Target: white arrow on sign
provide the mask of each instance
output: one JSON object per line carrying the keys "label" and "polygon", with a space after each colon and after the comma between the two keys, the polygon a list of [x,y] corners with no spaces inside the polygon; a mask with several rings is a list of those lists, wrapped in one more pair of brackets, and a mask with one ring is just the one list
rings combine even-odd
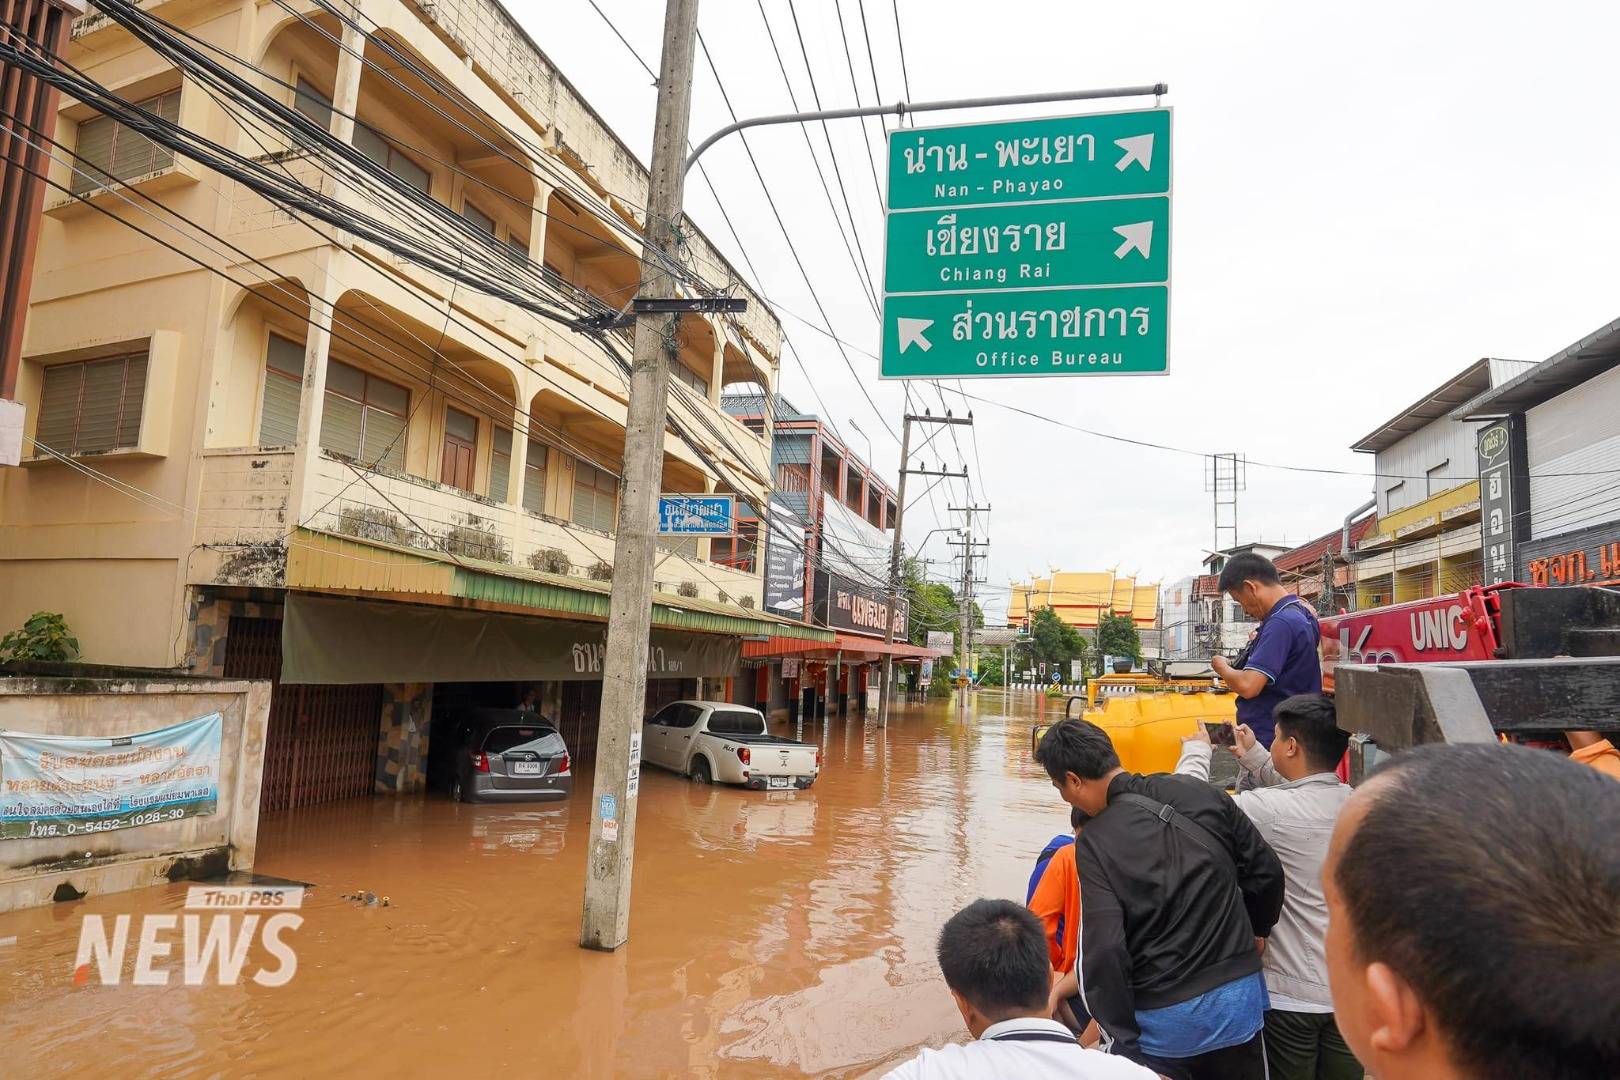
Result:
{"label": "white arrow on sign", "polygon": [[1116,170],[1123,171],[1134,161],[1146,171],[1151,170],[1154,141],[1154,134],[1147,134],[1115,140],[1115,145],[1126,152],[1116,163]]}
{"label": "white arrow on sign", "polygon": [[923,334],[933,324],[933,320],[899,317],[897,320],[900,348],[902,355],[911,345],[915,345],[925,352],[931,350],[931,344]]}
{"label": "white arrow on sign", "polygon": [[1149,258],[1153,231],[1153,221],[1147,221],[1115,227],[1113,231],[1125,240],[1114,252],[1116,258],[1122,258],[1133,249],[1139,252],[1144,259]]}

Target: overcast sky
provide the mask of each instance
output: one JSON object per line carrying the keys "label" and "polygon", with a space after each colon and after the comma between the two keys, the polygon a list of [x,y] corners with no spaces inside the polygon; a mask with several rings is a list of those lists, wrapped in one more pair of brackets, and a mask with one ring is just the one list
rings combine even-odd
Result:
{"label": "overcast sky", "polygon": [[[1240,539],[1298,543],[1330,530],[1371,494],[1371,461],[1347,446],[1479,356],[1541,360],[1620,314],[1613,253],[1620,234],[1620,141],[1611,136],[1620,72],[1611,52],[1620,35],[1620,5],[1605,3],[1365,3],[1354,5],[898,0],[913,100],[1168,82],[1175,111],[1171,375],[1157,378],[1068,377],[967,381],[967,392],[1101,431],[1161,442],[1192,453],[1150,450],[1094,438],[984,404],[974,405],[976,439],[961,438],[976,501],[991,503],[988,613],[1003,611],[1007,582],[1048,570],[1110,568],[1166,582],[1195,571],[1213,533],[1200,453],[1240,451],[1252,461],[1238,509]],[[780,389],[802,410],[826,414],[862,454],[869,434],[876,463],[893,481],[905,387],[877,380],[878,328],[798,128],[784,126],[748,136],[793,243],[785,241],[735,135],[704,157],[747,260],[696,173],[686,192],[689,214],[776,305],[804,367],[784,356]],[[507,0],[534,38],[645,161],[655,100],[649,78],[586,0]],[[706,0],[699,22],[738,114],[749,117],[792,109],[756,0]],[[894,0],[840,0],[862,103],[871,103],[873,78],[860,23],[863,2],[883,102],[903,97]],[[883,219],[859,120],[831,123],[833,148],[872,274],[881,276]],[[834,0],[795,0],[823,108],[854,102]],[[644,59],[656,69],[664,5],[659,0],[596,0]],[[787,0],[763,0],[802,109],[814,107]],[[692,124],[692,142],[730,121],[700,52]],[[958,483],[913,506],[905,535],[918,541],[966,497]],[[791,252],[796,249],[855,369],[853,376],[831,341],[795,315],[826,329]],[[1058,106],[925,116],[922,124],[1087,111]],[[819,127],[812,130],[840,217],[844,208]],[[884,149],[875,119],[864,129],[882,181]],[[1261,467],[1261,462],[1360,472],[1341,477]],[[961,464],[955,446],[937,441],[922,457]],[[913,384],[919,405],[942,406],[932,385]],[[942,560],[950,553],[938,534],[925,553]]]}

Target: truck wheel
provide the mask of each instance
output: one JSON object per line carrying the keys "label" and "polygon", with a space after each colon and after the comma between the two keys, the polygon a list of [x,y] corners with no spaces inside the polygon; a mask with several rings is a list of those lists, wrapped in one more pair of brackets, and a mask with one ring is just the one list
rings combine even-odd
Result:
{"label": "truck wheel", "polygon": [[691,777],[694,783],[701,785],[708,785],[713,782],[710,767],[706,759],[699,758],[692,766]]}

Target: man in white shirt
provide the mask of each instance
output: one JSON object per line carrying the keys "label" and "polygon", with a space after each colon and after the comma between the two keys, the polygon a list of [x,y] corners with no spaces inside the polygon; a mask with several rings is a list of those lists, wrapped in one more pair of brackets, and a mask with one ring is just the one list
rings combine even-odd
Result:
{"label": "man in white shirt", "polygon": [[[1319,694],[1301,694],[1286,699],[1274,708],[1275,736],[1269,752],[1246,725],[1238,725],[1232,750],[1256,787],[1237,791],[1232,797],[1275,851],[1285,870],[1284,907],[1261,956],[1270,1003],[1266,1012],[1264,1041],[1271,1080],[1361,1080],[1364,1071],[1343,1040],[1336,1025],[1328,982],[1324,940],[1329,921],[1321,874],[1335,822],[1353,790],[1334,773],[1349,738],[1337,725],[1333,702]],[[1196,734],[1185,739],[1176,772],[1208,779],[1212,746],[1201,725]]]}
{"label": "man in white shirt", "polygon": [[887,1073],[885,1080],[1155,1080],[1155,1073],[1125,1059],[1082,1048],[1068,1029],[1050,1018],[1048,999],[1051,973],[1045,934],[1041,922],[1023,906],[1004,900],[979,899],[950,918],[941,932],[937,952],[944,979],[975,1042],[922,1050],[918,1057]]}

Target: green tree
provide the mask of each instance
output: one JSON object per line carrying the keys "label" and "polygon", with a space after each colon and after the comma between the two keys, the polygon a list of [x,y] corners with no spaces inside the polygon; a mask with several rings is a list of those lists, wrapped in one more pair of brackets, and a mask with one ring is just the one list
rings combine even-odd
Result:
{"label": "green tree", "polygon": [[1140,663],[1142,658],[1140,636],[1133,621],[1129,616],[1110,613],[1103,616],[1099,622],[1096,647],[1101,654],[1114,657],[1129,657],[1136,663]]}
{"label": "green tree", "polygon": [[1035,612],[1031,621],[1029,648],[1036,665],[1045,664],[1049,672],[1055,666],[1061,669],[1071,661],[1083,657],[1085,650],[1085,643],[1073,626],[1068,625],[1049,607],[1042,607]]}

